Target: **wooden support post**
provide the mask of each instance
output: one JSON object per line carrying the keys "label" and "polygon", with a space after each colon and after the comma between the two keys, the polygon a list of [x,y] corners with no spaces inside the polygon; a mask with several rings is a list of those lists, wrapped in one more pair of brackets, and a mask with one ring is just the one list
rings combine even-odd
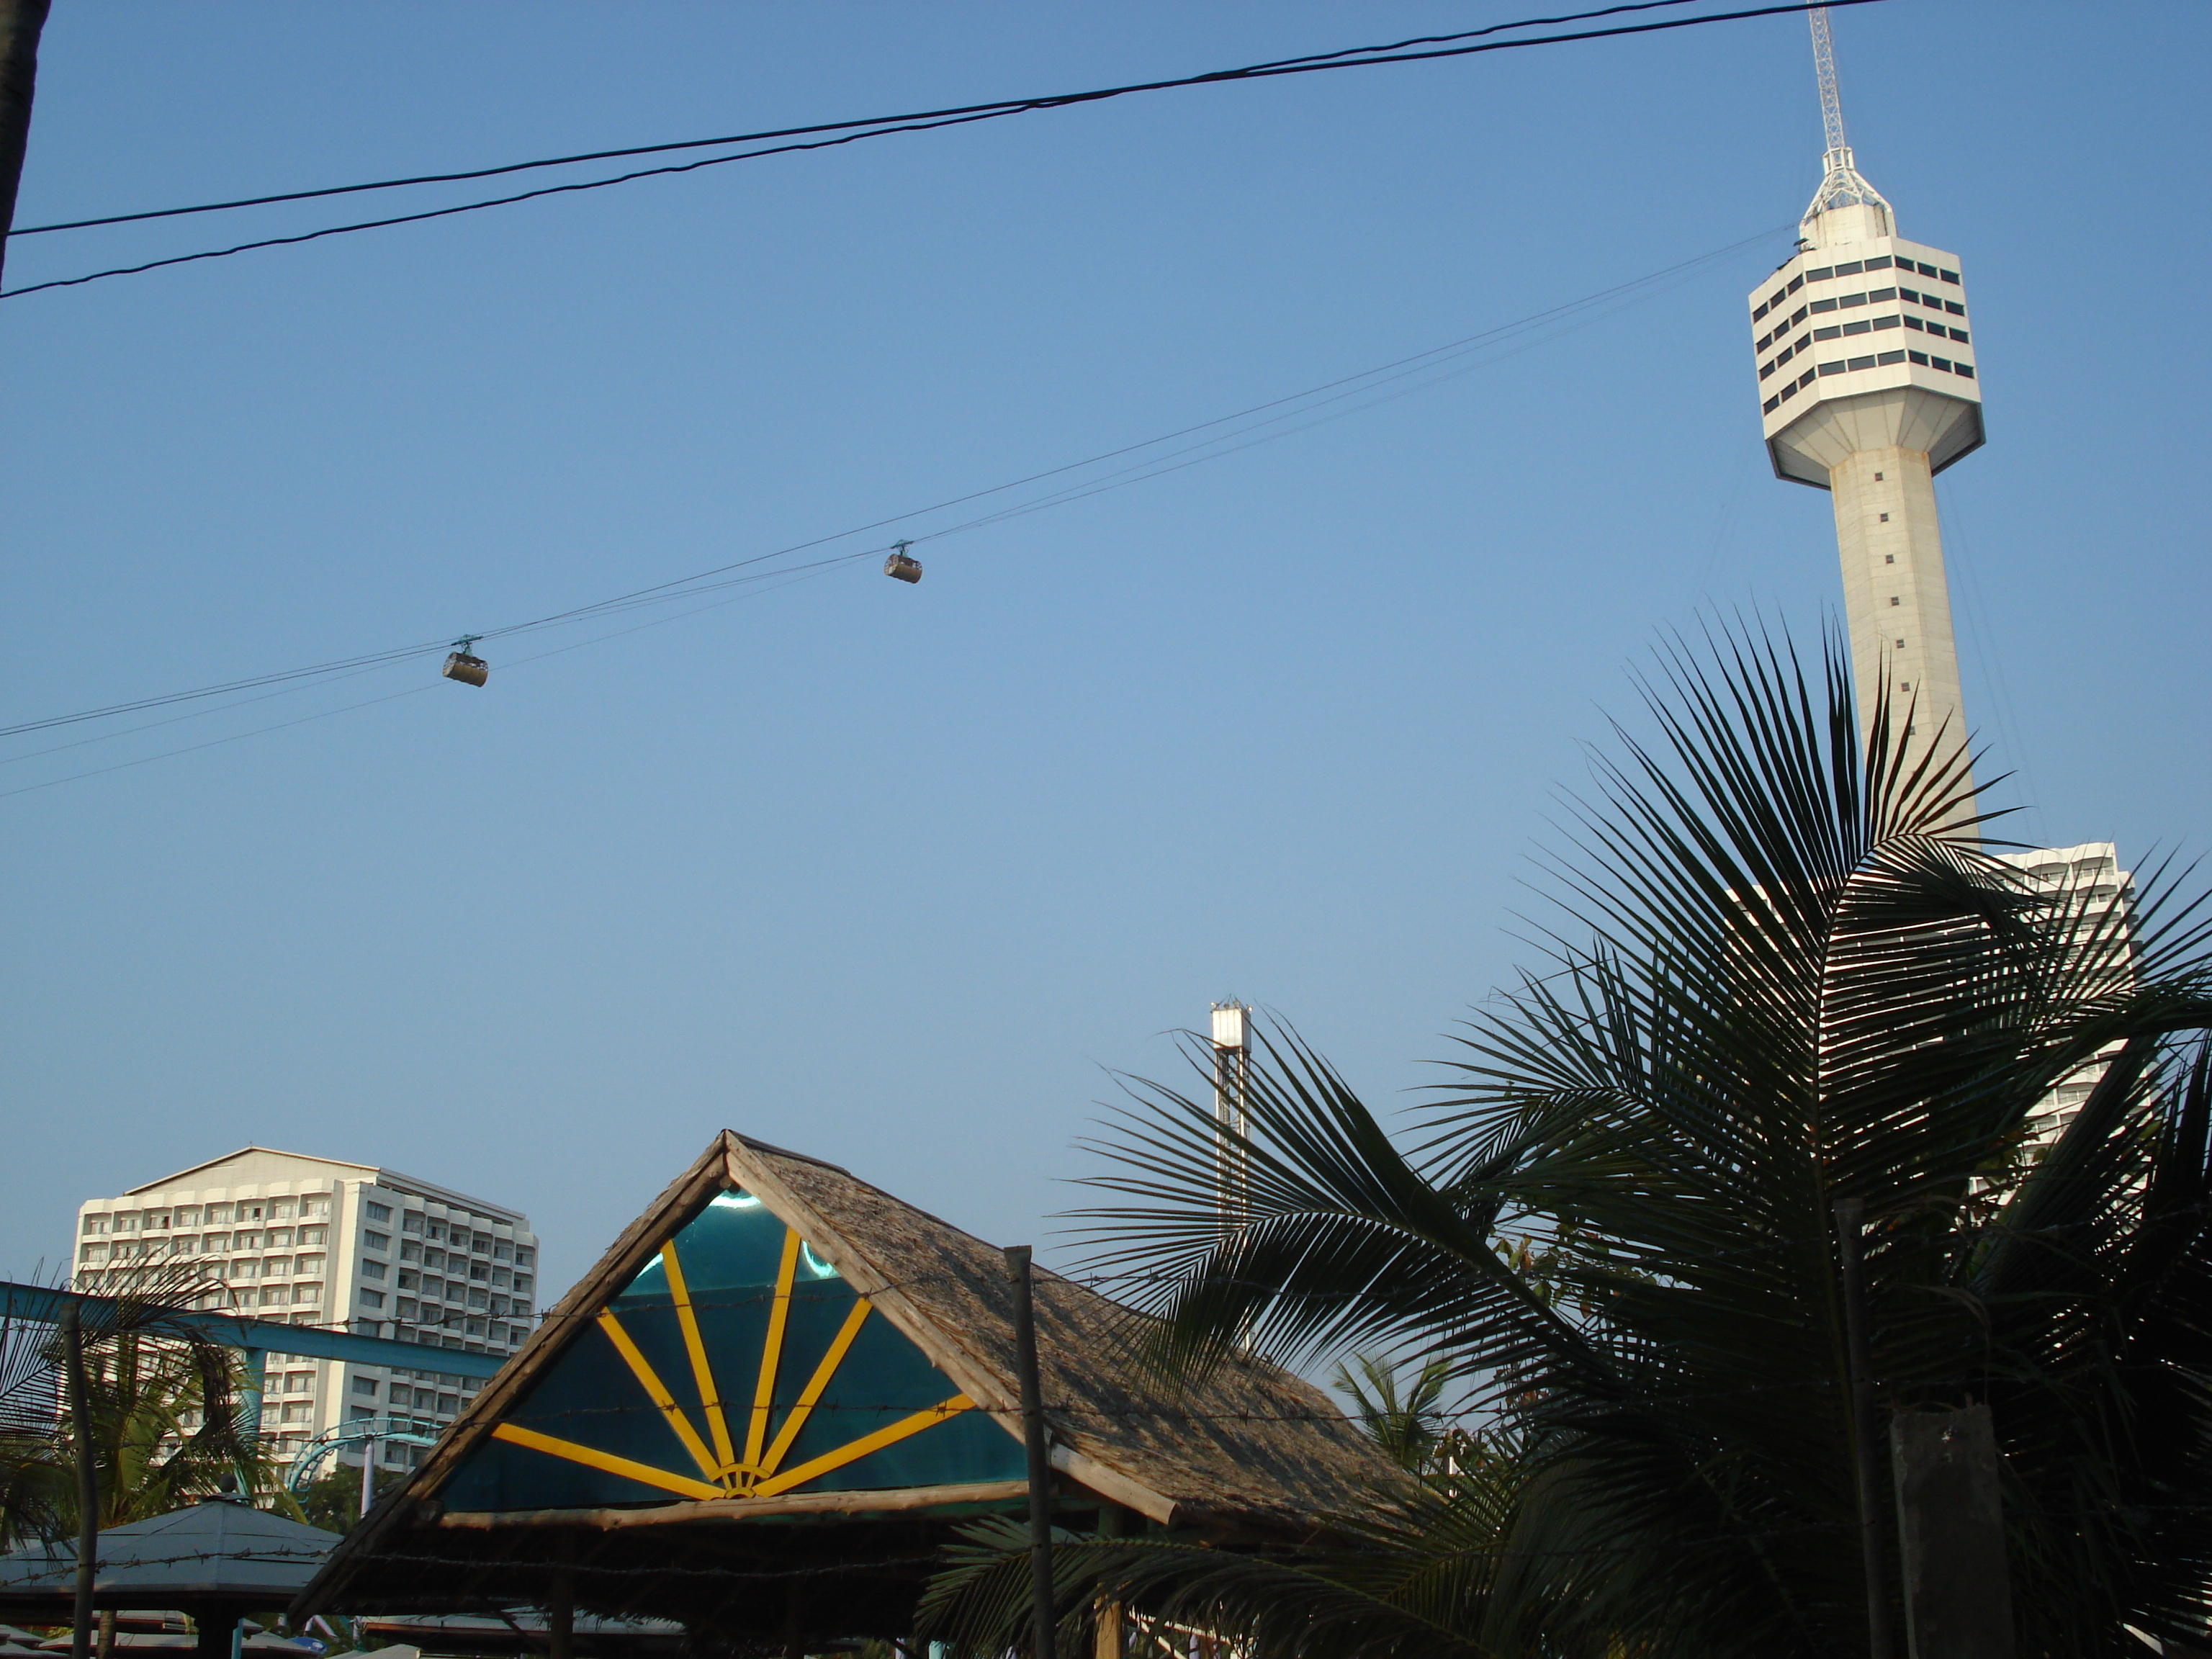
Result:
{"label": "wooden support post", "polygon": [[1867,1602],[1869,1659],[1893,1659],[1879,1466],[1881,1442],[1873,1379],[1863,1254],[1863,1200],[1852,1197],[1834,1205],[1845,1318],[1851,1397],[1854,1450],[1856,1465],[1863,1568]]}
{"label": "wooden support post", "polygon": [[1004,1249],[1009,1279],[1015,1286],[1015,1336],[1028,1473],[1033,1622],[1033,1659],[1054,1659],[1055,1618],[1052,1559],[1049,1471],[1036,1333],[1030,1246],[1012,1246]]}
{"label": "wooden support post", "polygon": [[2014,1659],[2015,1650],[2004,1540],[1999,1458],[1989,1407],[1978,1404],[1958,1411],[1900,1413],[1890,1426],[1909,1645],[1911,1659]]}
{"label": "wooden support post", "polygon": [[64,1310],[60,1326],[64,1349],[66,1404],[70,1415],[80,1513],[76,1570],[71,1650],[72,1659],[89,1659],[93,1640],[93,1600],[97,1566],[100,1504],[97,1462],[90,1400],[90,1388],[81,1306],[72,1299]]}
{"label": "wooden support post", "polygon": [[547,1613],[548,1620],[549,1659],[574,1659],[574,1588],[572,1577],[565,1571],[555,1573],[549,1586]]}
{"label": "wooden support post", "polygon": [[[1095,1609],[1096,1620],[1094,1659],[1123,1659],[1125,1643],[1125,1610],[1119,1601],[1101,1596]],[[1118,1504],[1106,1500],[1101,1504],[1098,1533],[1101,1539],[1121,1537],[1126,1531],[1127,1512]]]}

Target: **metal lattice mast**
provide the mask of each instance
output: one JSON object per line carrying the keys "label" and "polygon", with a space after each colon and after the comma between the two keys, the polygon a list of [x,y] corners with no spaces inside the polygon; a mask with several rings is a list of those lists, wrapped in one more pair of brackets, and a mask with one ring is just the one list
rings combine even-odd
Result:
{"label": "metal lattice mast", "polygon": [[1803,217],[1809,221],[1825,210],[1844,206],[1863,205],[1880,209],[1886,220],[1891,216],[1887,202],[1857,173],[1843,122],[1827,8],[1818,5],[1808,11],[1821,109],[1824,136],[1823,179]]}

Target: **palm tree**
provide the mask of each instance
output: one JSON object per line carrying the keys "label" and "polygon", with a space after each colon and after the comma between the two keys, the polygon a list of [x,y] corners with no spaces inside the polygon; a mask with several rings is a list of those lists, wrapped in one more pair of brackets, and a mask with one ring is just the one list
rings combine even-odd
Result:
{"label": "palm tree", "polygon": [[[1725,626],[1667,647],[1642,687],[1656,737],[1617,730],[1593,799],[1571,802],[1547,962],[1473,1016],[1447,1086],[1402,1146],[1318,1053],[1279,1026],[1254,1065],[1243,1225],[1222,1229],[1211,1098],[1145,1084],[1103,1146],[1114,1201],[1088,1213],[1101,1267],[1126,1273],[1154,1316],[1161,1362],[1198,1372],[1243,1342],[1295,1365],[1376,1347],[1441,1365],[1495,1436],[1481,1480],[1352,1523],[1329,1547],[1240,1559],[1176,1547],[1078,1544],[1063,1552],[1071,1633],[1094,1596],[1121,1595],[1294,1654],[1863,1655],[1871,1641],[1836,1205],[1863,1202],[1872,1373],[1886,1411],[1986,1404],[1999,1437],[2014,1612],[2024,1656],[2124,1653],[2128,1624],[2165,1639],[2200,1639],[2212,1566],[2212,957],[2203,910],[2160,875],[2124,909],[2041,892],[1987,849],[1959,740],[1906,752],[1887,702],[1874,708],[1863,751],[1844,641],[1828,641],[1821,699],[1787,639]],[[981,1530],[931,1604],[966,1637],[984,1639],[1013,1582]],[[2054,1139],[2036,1139],[2053,1086],[2090,1066],[2100,1080]],[[1498,1246],[1514,1233],[1540,1242],[1540,1274]]]}

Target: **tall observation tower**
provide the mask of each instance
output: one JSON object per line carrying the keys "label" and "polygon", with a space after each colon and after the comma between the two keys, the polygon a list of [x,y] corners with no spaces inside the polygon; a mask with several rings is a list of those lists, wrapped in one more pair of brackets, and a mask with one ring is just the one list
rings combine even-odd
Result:
{"label": "tall observation tower", "polygon": [[1963,737],[1960,686],[1931,477],[1984,443],[1983,409],[1960,262],[1955,255],[1899,237],[1890,204],[1857,173],[1843,128],[1826,11],[1810,12],[1826,143],[1823,179],[1803,218],[1797,252],[1748,297],[1765,441],[1777,477],[1832,492],[1862,720],[1870,719],[1877,690],[1887,678],[1899,714],[1911,707],[1911,734],[1922,746],[1943,730],[1946,748]]}

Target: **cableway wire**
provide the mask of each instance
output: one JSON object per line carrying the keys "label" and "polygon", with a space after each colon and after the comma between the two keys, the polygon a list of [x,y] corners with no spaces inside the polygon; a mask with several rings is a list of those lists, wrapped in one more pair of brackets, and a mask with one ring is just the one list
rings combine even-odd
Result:
{"label": "cableway wire", "polygon": [[[0,800],[226,744],[438,690],[438,683],[433,682],[214,739],[0,792]],[[800,571],[765,573],[787,578],[768,587],[730,596],[711,603],[556,647],[501,665],[501,673],[611,640],[684,619],[763,592],[808,580],[836,566],[867,556],[872,550],[865,550],[821,562]]]}
{"label": "cableway wire", "polygon": [[[478,639],[499,639],[656,604],[677,603],[722,585],[713,579],[1106,463],[1263,415],[1270,418],[1190,447],[1140,462],[1131,477],[1087,480],[1029,503],[911,538],[919,543],[1157,475],[1140,470],[1295,416],[1548,325],[1574,319],[1612,301],[1626,304],[1666,283],[1777,234],[1771,228],[1694,258],[1530,315],[1382,365],[1163,434],[919,508],[566,611],[485,631]],[[449,641],[441,639],[0,727],[0,738],[300,681],[320,683],[447,649]],[[838,555],[836,563],[866,556]]]}
{"label": "cableway wire", "polygon": [[[788,130],[795,132],[860,130],[574,183],[552,185],[495,198],[254,240],[34,283],[0,292],[3,299],[355,232],[442,218],[545,197],[599,189],[645,178],[688,173],[728,163],[840,146],[871,137],[927,131],[1085,104],[1133,94],[1368,66],[1456,58],[1501,51],[1674,30],[1705,24],[1799,13],[1811,9],[1819,0],[1787,0],[1785,3],[1550,35],[1412,50],[1403,47],[1683,3],[1688,0],[1639,0],[1635,3],[1548,19],[1534,19],[1380,47],[1359,48],[1206,74],[925,113]],[[381,188],[570,164],[588,158],[580,155],[453,174],[393,180],[29,228],[15,234],[26,235]],[[749,141],[726,137],[592,154],[605,157]],[[1880,3],[1881,0],[1831,0],[1839,5]]]}

